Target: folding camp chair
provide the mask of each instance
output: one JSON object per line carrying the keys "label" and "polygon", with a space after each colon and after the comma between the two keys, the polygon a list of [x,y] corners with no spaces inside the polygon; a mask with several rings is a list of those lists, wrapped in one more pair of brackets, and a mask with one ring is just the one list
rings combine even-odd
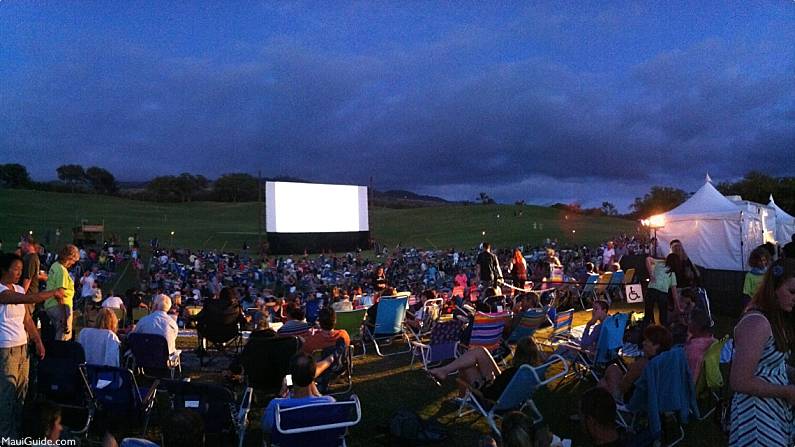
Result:
{"label": "folding camp chair", "polygon": [[238,446],[242,447],[253,393],[253,389],[249,387],[245,389],[241,402],[237,402],[233,392],[224,386],[211,383],[203,383],[176,381],[165,385],[170,396],[171,410],[186,409],[197,412],[203,419],[205,434],[217,438],[218,444],[229,444],[228,439],[231,435],[238,439]]}
{"label": "folding camp chair", "polygon": [[72,341],[50,341],[46,346],[46,353],[45,358],[39,361],[36,371],[37,375],[36,385],[38,394],[46,399],[56,403],[63,409],[64,423],[76,428],[81,427],[73,433],[80,434],[87,433],[95,414],[95,399],[88,382],[85,361],[85,354],[83,348],[79,343]]}
{"label": "folding camp chair", "polygon": [[584,349],[576,341],[570,341],[564,344],[569,349],[576,352],[576,358],[572,363],[572,370],[576,372],[576,377],[585,377],[589,374],[597,383],[603,374],[604,369],[610,362],[616,362],[626,372],[626,366],[621,359],[619,352],[623,346],[623,337],[629,318],[628,314],[617,313],[608,317],[602,322],[595,352],[590,352]]}
{"label": "folding camp chair", "polygon": [[701,416],[698,420],[704,420],[711,416],[718,408],[721,402],[721,391],[725,384],[720,367],[720,355],[723,348],[730,338],[727,334],[720,340],[715,341],[706,351],[704,357],[700,374],[696,381],[696,390],[697,402],[702,397],[706,396],[707,400],[711,401],[708,408],[702,411],[700,406],[700,412]]}
{"label": "folding camp chair", "polygon": [[[535,367],[525,364],[518,369],[496,402],[490,402],[483,398],[477,390],[468,389],[459,408],[458,417],[471,413],[476,411],[486,419],[493,432],[499,436],[501,433],[495,420],[507,412],[516,411],[523,411],[525,407],[529,407],[535,424],[542,422],[543,418],[533,399],[533,394],[540,388],[568,374],[569,367],[565,359],[558,355],[552,355],[544,364]],[[561,363],[561,371],[545,379],[547,369],[554,363]],[[465,411],[466,406],[470,408]]]}
{"label": "folding camp chair", "polygon": [[118,321],[118,325],[120,328],[125,326],[126,317],[126,313],[124,309],[120,308],[110,308],[117,318]]}
{"label": "folding camp chair", "polygon": [[422,338],[430,334],[434,325],[440,316],[442,307],[444,302],[441,298],[432,299],[426,300],[422,307],[415,315],[415,322],[419,325],[416,327],[412,327],[407,324],[406,327],[418,342],[422,342]]}
{"label": "folding camp chair", "polygon": [[[365,325],[364,328],[364,333],[373,343],[377,354],[382,357],[410,352],[412,348],[407,331],[404,327],[404,322],[406,311],[408,298],[406,296],[398,298],[392,298],[382,297],[378,304],[378,308],[375,326],[372,330]],[[408,349],[388,354],[382,354],[379,340],[382,344],[388,344],[397,338],[402,338],[406,343]]]}
{"label": "folding camp chair", "polygon": [[547,320],[547,309],[529,309],[522,314],[517,324],[513,329],[511,334],[507,340],[509,344],[516,343],[519,339],[527,337],[532,337],[536,330],[542,326]]}
{"label": "folding camp chair", "polygon": [[197,334],[202,344],[199,351],[200,366],[204,366],[204,360],[208,353],[208,349],[214,349],[225,355],[237,355],[242,348],[243,340],[240,325],[237,321],[228,322],[215,321],[217,322],[199,322],[197,325]]}
{"label": "folding camp chair", "polygon": [[143,424],[143,435],[146,435],[150,415],[155,403],[155,398],[159,380],[155,380],[149,388],[139,388],[132,371],[127,369],[108,366],[86,365],[87,373],[90,386],[99,406],[99,411],[117,420],[132,421]]}
{"label": "folding camp chair", "polygon": [[345,436],[348,428],[357,425],[361,420],[361,407],[357,396],[353,394],[349,400],[335,402],[311,404],[295,407],[283,407],[277,403],[275,413],[276,429],[271,433],[270,446],[275,447],[310,446],[315,447],[337,447],[345,445]]}
{"label": "folding camp chair", "polygon": [[595,274],[589,274],[588,277],[583,285],[582,290],[579,291],[579,300],[583,310],[587,310],[585,303],[590,296],[592,302],[593,301],[596,300],[595,287],[599,280],[600,276]]}
{"label": "folding camp chair", "polygon": [[176,371],[181,377],[181,350],[177,350],[173,353],[169,353],[166,338],[160,335],[139,333],[129,333],[127,338],[133,362],[133,369],[143,375],[149,377],[163,378],[165,370],[168,370],[171,379],[175,379]]}
{"label": "folding camp chair", "polygon": [[510,349],[504,344],[503,334],[506,325],[511,316],[511,312],[491,313],[487,313],[477,312],[474,317],[469,330],[470,334],[468,340],[460,345],[462,349],[472,349],[476,347],[483,347],[489,351],[495,360],[503,362],[506,356],[510,353]]}
{"label": "folding camp chair", "polygon": [[[594,288],[594,295],[597,300],[599,296],[606,295],[607,286],[608,288],[614,272],[607,272],[600,275],[597,283]],[[605,298],[609,300],[608,296]]]}
{"label": "folding camp chair", "polygon": [[418,356],[421,358],[424,370],[429,370],[432,366],[448,360],[454,359],[457,355],[459,342],[463,329],[464,323],[456,318],[437,323],[433,328],[430,337],[430,342],[426,344],[419,341],[411,341],[413,346],[411,364],[413,365],[414,359]]}
{"label": "folding camp chair", "polygon": [[322,298],[314,298],[316,299],[307,300],[305,303],[305,310],[306,320],[309,326],[313,327],[318,318],[320,311],[323,307],[324,302]]}
{"label": "folding camp chair", "polygon": [[275,336],[271,337],[250,337],[244,348],[240,358],[247,386],[269,394],[276,394],[281,390],[283,379],[289,373],[290,359],[299,349],[301,343],[297,336]]}
{"label": "folding camp chair", "polygon": [[624,273],[623,286],[627,285],[632,284],[635,279],[635,274],[636,270],[635,268],[631,268],[624,271]]}
{"label": "folding camp chair", "polygon": [[616,295],[621,299],[621,289],[623,286],[624,272],[620,270],[612,273],[608,287],[605,292],[605,296],[607,297],[609,303],[612,303],[612,298]]}
{"label": "folding camp chair", "polygon": [[562,342],[571,340],[571,332],[573,321],[574,309],[570,309],[565,311],[555,313],[552,331],[549,335],[546,340],[542,341],[541,344],[549,346],[554,346],[554,345]]}
{"label": "folding camp chair", "polygon": [[142,318],[148,315],[150,310],[146,308],[136,307],[131,310],[132,321],[134,324],[136,323]]}
{"label": "folding camp chair", "polygon": [[635,381],[635,389],[629,402],[626,406],[619,406],[619,417],[622,418],[621,413],[629,411],[633,416],[633,421],[637,420],[637,415],[644,414],[648,419],[648,436],[654,440],[661,439],[662,433],[661,413],[674,412],[678,418],[679,424],[679,432],[678,437],[670,442],[668,446],[676,445],[684,439],[684,431],[682,424],[686,424],[691,413],[698,419],[699,412],[696,400],[695,388],[691,378],[684,351],[681,346],[677,346],[650,359],[640,378]]}
{"label": "folding camp chair", "polygon": [[362,326],[367,310],[367,309],[362,308],[357,310],[336,312],[336,323],[335,328],[339,330],[346,330],[349,335],[351,342],[351,350],[357,341],[362,346],[362,355],[366,355],[366,347],[362,337]]}

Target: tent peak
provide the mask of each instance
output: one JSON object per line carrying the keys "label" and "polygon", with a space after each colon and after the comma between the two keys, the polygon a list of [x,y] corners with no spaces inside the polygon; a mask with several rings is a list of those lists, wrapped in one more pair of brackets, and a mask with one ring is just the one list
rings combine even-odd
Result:
{"label": "tent peak", "polygon": [[707,172],[706,174],[705,181],[708,183],[712,183],[712,180],[709,174]]}

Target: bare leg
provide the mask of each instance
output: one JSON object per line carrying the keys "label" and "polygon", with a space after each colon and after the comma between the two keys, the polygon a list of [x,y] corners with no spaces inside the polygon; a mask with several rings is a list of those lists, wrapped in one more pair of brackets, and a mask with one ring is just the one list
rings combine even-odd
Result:
{"label": "bare leg", "polygon": [[622,370],[616,365],[610,365],[605,372],[604,378],[601,380],[599,385],[609,391],[617,401],[623,401],[620,389],[620,383],[624,374]]}
{"label": "bare leg", "polygon": [[469,350],[449,364],[441,367],[430,370],[429,373],[435,377],[441,380],[454,371],[463,371],[470,368],[476,368],[479,372],[480,376],[490,379],[501,372],[499,368],[489,352],[484,348],[480,347],[475,349]]}

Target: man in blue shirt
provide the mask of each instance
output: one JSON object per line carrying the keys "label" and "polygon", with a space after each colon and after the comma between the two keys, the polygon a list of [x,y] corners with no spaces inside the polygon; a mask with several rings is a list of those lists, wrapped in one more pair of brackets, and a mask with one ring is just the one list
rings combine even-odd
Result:
{"label": "man in blue shirt", "polygon": [[317,366],[312,356],[300,353],[291,358],[290,371],[294,388],[288,391],[285,385],[282,395],[289,395],[285,398],[276,398],[272,400],[266,408],[261,421],[261,426],[264,433],[271,433],[276,430],[276,423],[275,416],[277,403],[282,408],[288,408],[320,403],[332,403],[336,400],[331,396],[323,396],[318,390],[315,384],[315,379],[317,371]]}

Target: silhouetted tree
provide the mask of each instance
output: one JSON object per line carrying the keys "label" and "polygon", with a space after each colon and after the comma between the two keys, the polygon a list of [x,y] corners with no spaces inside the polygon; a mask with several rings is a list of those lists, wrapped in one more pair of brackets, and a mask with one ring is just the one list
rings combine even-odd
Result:
{"label": "silhouetted tree", "polygon": [[218,200],[235,202],[252,201],[257,200],[258,194],[257,188],[259,187],[257,178],[245,173],[232,173],[221,176],[214,184],[214,190]]}
{"label": "silhouetted tree", "polygon": [[4,164],[0,165],[0,186],[7,188],[21,188],[29,186],[32,182],[26,167],[20,164],[13,163],[11,164]]}
{"label": "silhouetted tree", "polygon": [[73,192],[75,191],[76,186],[84,184],[86,181],[86,173],[81,165],[71,164],[59,166],[56,170],[59,180],[60,180],[70,185]]}
{"label": "silhouetted tree", "polygon": [[682,203],[687,199],[688,195],[685,191],[673,187],[657,186],[653,186],[650,191],[642,197],[636,197],[631,207],[633,210],[633,215],[637,217],[647,217],[651,215],[663,213],[669,211]]}
{"label": "silhouetted tree", "polygon": [[118,192],[118,185],[113,175],[108,171],[102,168],[92,166],[85,171],[85,178],[92,187],[95,192],[102,194],[114,194]]}

